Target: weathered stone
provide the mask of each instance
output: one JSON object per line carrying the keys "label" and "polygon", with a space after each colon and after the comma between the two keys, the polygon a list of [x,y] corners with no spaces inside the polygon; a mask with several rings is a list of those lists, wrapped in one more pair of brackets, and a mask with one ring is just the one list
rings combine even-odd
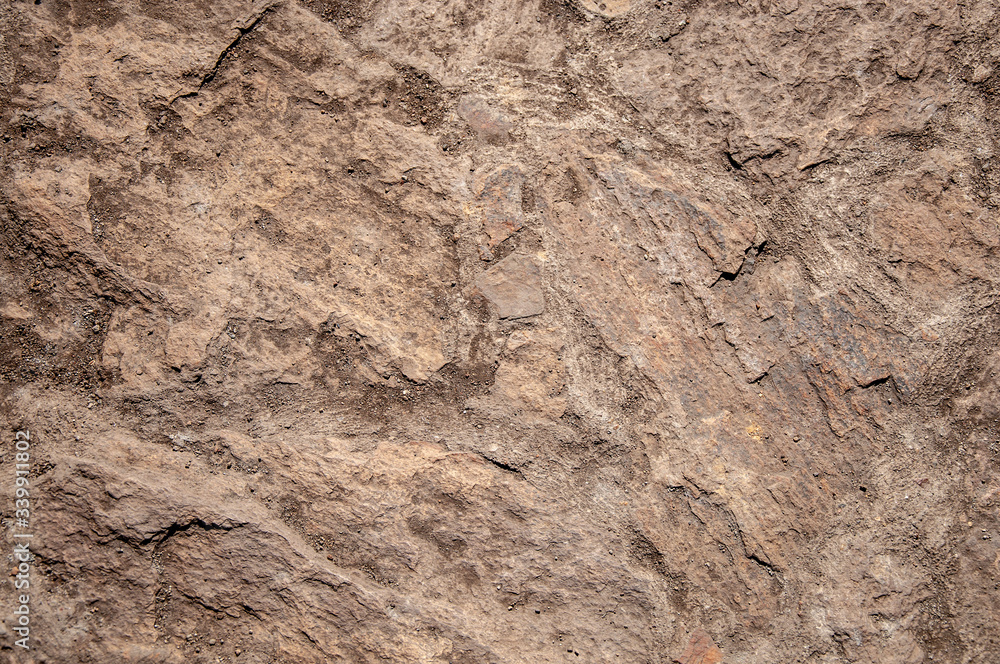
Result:
{"label": "weathered stone", "polygon": [[545,309],[545,302],[542,289],[541,272],[536,261],[531,256],[513,255],[506,258],[482,274],[475,282],[475,288],[495,306],[501,319],[517,319],[540,315]]}
{"label": "weathered stone", "polygon": [[[997,507],[1000,248],[996,2],[849,3],[820,0],[657,2],[652,0],[171,2],[0,2],[0,421],[9,444],[0,457],[0,512],[13,520],[17,488],[30,492],[32,657],[49,662],[580,662],[1000,662]],[[14,431],[31,431],[30,471],[18,488]],[[6,587],[0,648],[13,653],[15,589]]]}
{"label": "weathered stone", "polygon": [[485,238],[480,245],[480,257],[484,260],[494,260],[493,250],[522,228],[525,220],[522,208],[522,187],[524,179],[520,170],[513,166],[505,166],[495,171],[486,177],[473,202],[466,207],[466,212],[480,225]]}
{"label": "weathered stone", "polygon": [[460,99],[456,109],[458,113],[478,135],[490,142],[501,142],[508,138],[512,125],[508,122],[482,98],[474,95],[466,95]]}

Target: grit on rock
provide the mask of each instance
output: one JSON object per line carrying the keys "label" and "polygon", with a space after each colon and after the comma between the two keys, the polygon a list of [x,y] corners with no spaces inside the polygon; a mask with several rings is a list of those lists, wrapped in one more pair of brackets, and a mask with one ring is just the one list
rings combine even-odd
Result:
{"label": "grit on rock", "polygon": [[1,0],[0,5],[0,422],[0,496],[6,552],[12,551],[16,430],[32,432],[32,651],[15,647],[13,582],[0,596],[0,653],[4,661],[66,663],[578,662],[988,664],[1000,661],[1000,13],[995,2],[779,0]]}

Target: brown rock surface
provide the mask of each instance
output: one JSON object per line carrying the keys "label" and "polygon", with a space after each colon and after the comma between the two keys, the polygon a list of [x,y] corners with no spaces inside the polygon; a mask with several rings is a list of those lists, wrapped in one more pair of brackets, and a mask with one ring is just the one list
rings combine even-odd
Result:
{"label": "brown rock surface", "polygon": [[[0,599],[0,653],[11,662],[616,662],[1000,662],[1000,381],[1000,35],[995,2],[776,0],[281,1],[0,0],[0,193],[0,413],[6,442],[0,460],[0,508],[11,569],[16,532],[31,532],[30,653],[17,646],[15,572]],[[31,431],[30,519],[17,525],[15,431]]]}

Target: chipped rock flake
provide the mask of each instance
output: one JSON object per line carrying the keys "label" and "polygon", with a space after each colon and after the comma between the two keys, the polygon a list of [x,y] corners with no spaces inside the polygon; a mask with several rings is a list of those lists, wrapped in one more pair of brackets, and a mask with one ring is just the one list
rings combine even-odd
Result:
{"label": "chipped rock flake", "polygon": [[681,656],[673,660],[677,664],[720,664],[723,660],[723,655],[719,648],[715,645],[707,632],[699,627],[691,636],[686,648]]}
{"label": "chipped rock flake", "polygon": [[489,300],[496,308],[500,319],[517,319],[540,315],[544,312],[545,306],[544,296],[542,291],[541,272],[537,262],[531,256],[513,255],[506,258],[482,274],[475,282],[475,289]]}

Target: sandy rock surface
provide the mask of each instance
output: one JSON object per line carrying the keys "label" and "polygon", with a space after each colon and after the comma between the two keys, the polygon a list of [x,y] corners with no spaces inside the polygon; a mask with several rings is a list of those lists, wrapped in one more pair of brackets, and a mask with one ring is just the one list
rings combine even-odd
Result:
{"label": "sandy rock surface", "polygon": [[[0,4],[0,423],[0,505],[10,577],[0,598],[0,657],[13,662],[297,662],[887,663],[1000,662],[1000,215],[1000,8],[988,0],[957,3],[808,0],[483,0],[3,0]],[[30,652],[17,642],[15,533],[30,533]],[[15,513],[16,431],[30,431],[30,518],[20,524]]]}

